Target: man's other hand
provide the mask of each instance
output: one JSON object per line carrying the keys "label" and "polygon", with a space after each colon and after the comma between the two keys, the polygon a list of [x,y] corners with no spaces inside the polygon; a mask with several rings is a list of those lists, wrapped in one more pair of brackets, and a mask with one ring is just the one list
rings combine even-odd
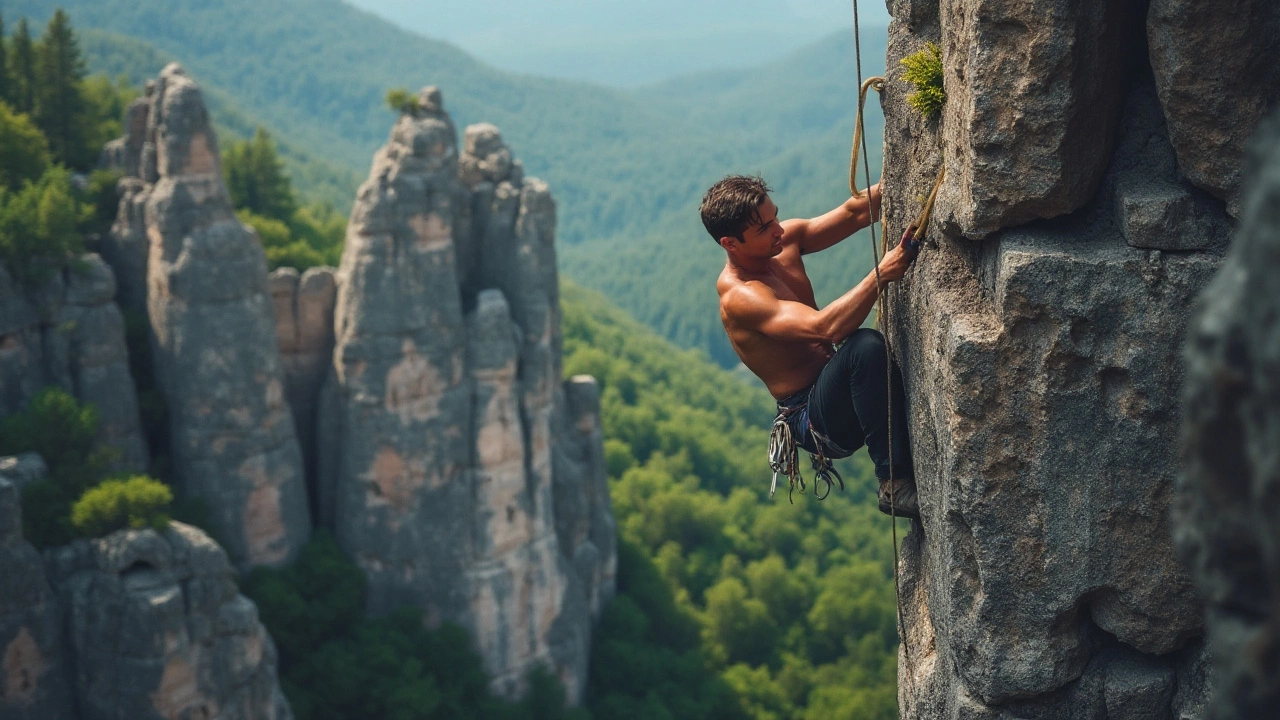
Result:
{"label": "man's other hand", "polygon": [[893,282],[901,279],[915,258],[917,253],[912,249],[913,245],[907,241],[913,238],[914,228],[910,228],[904,235],[902,241],[896,246],[887,252],[879,264],[879,278],[881,282]]}

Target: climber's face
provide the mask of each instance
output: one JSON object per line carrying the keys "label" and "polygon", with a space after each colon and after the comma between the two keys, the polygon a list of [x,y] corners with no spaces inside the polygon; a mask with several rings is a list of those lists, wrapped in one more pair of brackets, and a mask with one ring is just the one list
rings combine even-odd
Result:
{"label": "climber's face", "polygon": [[765,199],[758,207],[756,217],[751,219],[741,233],[741,239],[733,238],[722,238],[722,244],[730,254],[747,259],[762,259],[774,257],[782,251],[783,230],[778,217],[779,212],[777,206],[767,195]]}

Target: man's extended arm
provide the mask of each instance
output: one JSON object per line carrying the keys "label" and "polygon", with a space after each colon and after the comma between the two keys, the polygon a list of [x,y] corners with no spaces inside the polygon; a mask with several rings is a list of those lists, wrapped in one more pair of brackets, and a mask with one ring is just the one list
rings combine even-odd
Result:
{"label": "man's extended arm", "polygon": [[873,215],[878,217],[881,201],[880,184],[871,187],[869,192],[849,199],[840,206],[818,217],[810,219],[793,219],[783,223],[784,232],[794,237],[800,248],[802,254],[812,253],[831,247],[871,223]]}
{"label": "man's extended arm", "polygon": [[[786,341],[817,341],[835,344],[846,338],[864,322],[875,302],[877,294],[876,275],[874,270],[854,287],[821,310],[816,310],[803,303],[779,299],[766,285],[756,282],[746,283],[733,289],[725,298],[727,313],[735,319],[735,324],[754,330],[768,337]],[[900,243],[883,257],[879,266],[881,283],[901,280],[915,255],[906,249],[906,243]]]}

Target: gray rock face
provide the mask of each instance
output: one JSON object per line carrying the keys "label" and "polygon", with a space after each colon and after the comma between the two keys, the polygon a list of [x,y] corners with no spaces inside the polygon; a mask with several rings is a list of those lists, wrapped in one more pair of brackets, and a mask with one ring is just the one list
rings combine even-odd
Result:
{"label": "gray rock face", "polygon": [[[952,233],[978,238],[1005,227],[1073,212],[1093,197],[1107,164],[1107,150],[1113,142],[1125,75],[1119,66],[1128,4],[1103,0],[943,0],[936,16],[918,9],[914,36],[897,35],[889,67],[898,73],[896,60],[922,47],[924,40],[941,40],[947,101],[941,121],[947,141],[940,149],[945,153],[950,179],[943,189],[940,217]],[[909,90],[901,82],[892,82],[885,102],[900,100]],[[914,3],[900,2],[898,12],[909,14]]]}
{"label": "gray rock face", "polygon": [[[159,382],[168,403],[174,472],[179,492],[205,500],[233,559],[240,566],[286,562],[309,536],[310,523],[301,455],[285,395],[284,371],[277,343],[264,256],[256,235],[237,220],[221,176],[217,143],[198,87],[176,64],[168,66],[149,89],[146,136],[135,164],[142,177],[123,180],[124,197],[110,244],[130,295],[126,305],[144,299],[151,327],[153,357]],[[146,258],[139,254],[145,238]]]}
{"label": "gray rock face", "polygon": [[[906,637],[899,656],[899,701],[904,718],[1199,718],[1206,701],[1208,668],[1200,600],[1169,539],[1183,377],[1180,349],[1193,301],[1216,271],[1229,226],[1222,203],[1180,179],[1165,115],[1147,71],[1095,44],[1114,42],[1119,11],[1065,4],[945,2],[936,17],[918,3],[895,3],[888,67],[935,36],[943,38],[949,97],[941,124],[923,124],[903,101],[908,89],[891,73],[886,99],[886,233],[897,238],[916,214],[942,161],[949,172],[934,216],[942,219],[910,273],[890,290],[889,334],[904,372],[922,519],[905,542],[900,572]],[[1036,198],[1042,192],[1063,204],[1051,212]]]}
{"label": "gray rock face", "polygon": [[163,534],[153,530],[122,531],[96,541],[79,541],[51,553],[50,571],[67,613],[68,642],[75,658],[75,689],[82,720],[133,720],[183,718],[217,718],[221,720],[287,720],[293,716],[277,683],[275,646],[259,621],[255,605],[236,590],[235,571],[221,548],[196,528],[174,522]]}
{"label": "gray rock face", "polygon": [[561,381],[559,311],[554,245],[555,206],[545,182],[525,178],[493,126],[469,127],[460,158],[454,128],[437,89],[426,89],[415,112],[401,116],[358,194],[338,275],[333,366],[321,396],[319,503],[322,521],[333,525],[339,541],[369,577],[368,604],[375,613],[407,604],[423,609],[428,623],[452,620],[472,629],[497,691],[518,696],[532,667],[545,664],[559,674],[573,703],[582,697],[586,674],[590,623],[613,592],[616,557],[602,458],[598,408],[571,388],[571,405]]}
{"label": "gray rock face", "polygon": [[1204,293],[1187,341],[1186,356],[1188,365],[1183,436],[1186,463],[1175,514],[1178,543],[1207,602],[1210,649],[1219,662],[1212,718],[1260,718],[1273,716],[1280,698],[1280,618],[1277,612],[1277,589],[1280,578],[1277,490],[1280,486],[1280,361],[1276,316],[1280,302],[1280,117],[1274,117],[1260,135],[1252,162],[1253,188],[1245,192],[1240,228],[1220,271]]}
{"label": "gray rock face", "polygon": [[4,265],[0,262],[0,415],[6,415],[20,411],[43,385],[44,371],[43,335],[39,316],[26,294]]}
{"label": "gray rock face", "polygon": [[64,652],[64,635],[58,603],[46,579],[39,554],[23,539],[18,485],[10,481],[8,474],[18,468],[17,458],[2,458],[0,462],[0,578],[0,639],[0,716],[8,720],[39,720],[75,717],[68,664]]}
{"label": "gray rock face", "polygon": [[132,101],[126,111],[124,122],[125,135],[108,143],[104,148],[100,162],[102,168],[123,173],[127,177],[140,177],[139,164],[146,139],[149,110],[149,102],[146,96]]}
{"label": "gray rock face", "polygon": [[1182,175],[1196,185],[1229,202],[1233,216],[1239,213],[1238,190],[1246,146],[1260,120],[1280,97],[1280,8],[1271,0],[1231,0],[1227,2],[1204,3],[1191,0],[1151,0],[1147,28],[1150,59]]}
{"label": "gray rock face", "polygon": [[616,592],[617,554],[617,530],[612,511],[607,481],[607,466],[604,460],[599,388],[595,378],[579,374],[565,381],[566,415],[565,434],[558,444],[554,477],[556,527],[561,548],[572,560],[577,576],[586,586],[588,607],[593,618],[597,618]]}
{"label": "gray rock face", "polygon": [[128,176],[121,179],[116,188],[120,198],[116,217],[110,230],[101,240],[102,257],[110,264],[117,278],[118,302],[123,310],[146,315],[147,265],[149,253],[149,239],[147,234],[145,211],[152,187],[135,176]]}
{"label": "gray rock face", "polygon": [[334,343],[334,327],[333,323],[336,288],[333,268],[310,268],[300,276],[294,268],[281,268],[271,273],[269,277],[275,316],[277,338],[285,373],[286,395],[292,413],[306,472],[308,488],[316,485],[316,439],[320,392],[332,359]]}
{"label": "gray rock face", "polygon": [[116,451],[113,469],[124,472],[145,472],[150,458],[142,430],[135,388],[129,369],[122,314],[114,301],[116,286],[112,270],[95,254],[86,254],[38,288],[24,288],[13,282],[7,270],[0,265],[0,348],[0,416],[20,411],[41,388],[54,384],[83,403],[93,405],[99,413],[98,440]]}
{"label": "gray rock face", "polygon": [[150,457],[142,431],[138,404],[129,367],[123,316],[114,301],[116,286],[112,271],[98,255],[86,255],[68,274],[66,301],[59,313],[55,329],[45,337],[54,379],[83,403],[92,404],[99,412],[98,441],[118,451],[117,469],[139,473],[147,471]]}

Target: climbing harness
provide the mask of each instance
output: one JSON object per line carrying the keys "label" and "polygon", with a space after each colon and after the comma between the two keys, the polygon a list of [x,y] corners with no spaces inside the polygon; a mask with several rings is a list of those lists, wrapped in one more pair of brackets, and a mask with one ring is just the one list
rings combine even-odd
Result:
{"label": "climbing harness", "polygon": [[[792,416],[807,407],[807,402],[792,406],[779,406],[779,413],[772,426],[769,442],[769,464],[773,474],[770,490],[770,499],[776,493],[778,474],[786,476],[789,482],[788,501],[794,505],[793,492],[798,485],[802,495],[806,490],[805,481],[800,471],[798,446],[789,421]],[[811,421],[806,420],[806,429],[814,441],[815,452],[809,453],[815,475],[814,492],[815,498],[820,501],[828,497],[834,484],[838,484],[840,489],[844,490],[843,479],[832,463],[824,448],[834,447],[834,443],[814,430]],[[819,494],[819,483],[825,483],[825,492]]]}

